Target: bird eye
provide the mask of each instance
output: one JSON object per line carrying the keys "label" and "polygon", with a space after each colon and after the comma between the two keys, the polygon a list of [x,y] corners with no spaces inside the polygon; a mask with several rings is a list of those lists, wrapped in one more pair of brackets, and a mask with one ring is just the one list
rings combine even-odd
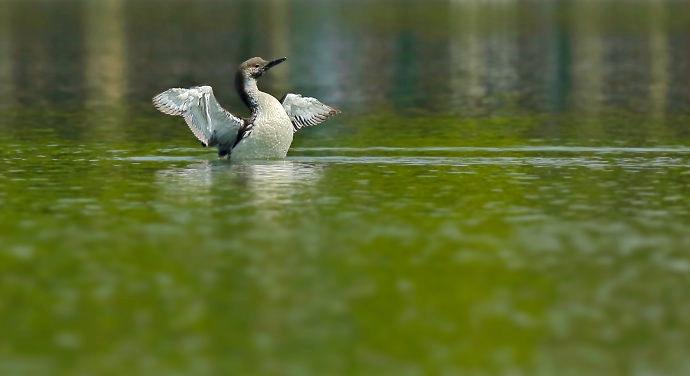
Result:
{"label": "bird eye", "polygon": [[256,64],[255,67],[258,68],[259,66],[259,64]]}

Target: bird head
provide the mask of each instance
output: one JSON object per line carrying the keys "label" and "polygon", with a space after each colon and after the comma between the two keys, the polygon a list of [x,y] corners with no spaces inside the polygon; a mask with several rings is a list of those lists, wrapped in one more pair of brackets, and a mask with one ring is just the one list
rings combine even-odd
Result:
{"label": "bird head", "polygon": [[244,77],[249,78],[258,78],[265,72],[271,68],[283,62],[288,58],[284,57],[268,61],[260,57],[253,57],[240,64],[238,70]]}

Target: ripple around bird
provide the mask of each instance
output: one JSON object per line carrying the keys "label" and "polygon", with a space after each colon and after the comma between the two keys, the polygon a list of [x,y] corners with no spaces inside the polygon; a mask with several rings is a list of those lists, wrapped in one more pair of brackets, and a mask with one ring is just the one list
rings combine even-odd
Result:
{"label": "ripple around bird", "polygon": [[[515,146],[513,147],[316,147],[293,148],[287,160],[302,163],[329,164],[372,164],[450,166],[479,165],[494,165],[603,168],[612,167],[634,168],[689,167],[690,148],[681,146],[655,147],[594,147],[572,146]],[[159,149],[161,155],[117,156],[112,159],[137,162],[191,162],[216,159],[205,150],[188,148]],[[270,161],[249,161],[242,164],[272,163]],[[200,151],[204,154],[189,155]]]}

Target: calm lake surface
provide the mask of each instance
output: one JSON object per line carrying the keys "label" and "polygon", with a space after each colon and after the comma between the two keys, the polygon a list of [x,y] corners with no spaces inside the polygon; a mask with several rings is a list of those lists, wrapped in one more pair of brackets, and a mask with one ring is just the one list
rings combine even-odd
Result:
{"label": "calm lake surface", "polygon": [[[137,1],[29,1],[0,2],[0,375],[70,375],[369,374],[373,375],[472,374],[690,374],[690,8],[685,2],[495,2]],[[234,68],[243,60],[254,55],[290,58],[263,78],[262,87],[279,98],[288,90],[313,96],[342,109],[342,115],[320,126],[299,131],[287,160],[237,164],[217,160],[214,151],[200,147],[181,119],[156,113],[149,98],[168,87],[210,84],[225,107],[239,115],[248,114],[233,90]]]}

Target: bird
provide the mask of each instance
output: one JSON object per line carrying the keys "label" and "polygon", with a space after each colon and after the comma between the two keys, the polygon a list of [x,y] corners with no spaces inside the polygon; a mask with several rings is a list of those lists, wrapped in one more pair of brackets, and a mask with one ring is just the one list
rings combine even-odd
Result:
{"label": "bird", "polygon": [[217,147],[219,158],[234,160],[267,159],[284,159],[293,140],[293,134],[303,128],[319,124],[339,113],[338,109],[324,104],[317,99],[292,93],[285,94],[280,100],[258,88],[257,80],[270,69],[287,60],[286,57],[270,60],[266,60],[260,57],[253,57],[240,64],[235,75],[235,88],[244,104],[249,108],[251,115],[246,118],[239,117],[224,109],[216,99],[211,86],[199,86],[188,88],[172,88],[155,95],[152,100],[154,107],[164,114],[182,117],[192,132],[204,147]]}

